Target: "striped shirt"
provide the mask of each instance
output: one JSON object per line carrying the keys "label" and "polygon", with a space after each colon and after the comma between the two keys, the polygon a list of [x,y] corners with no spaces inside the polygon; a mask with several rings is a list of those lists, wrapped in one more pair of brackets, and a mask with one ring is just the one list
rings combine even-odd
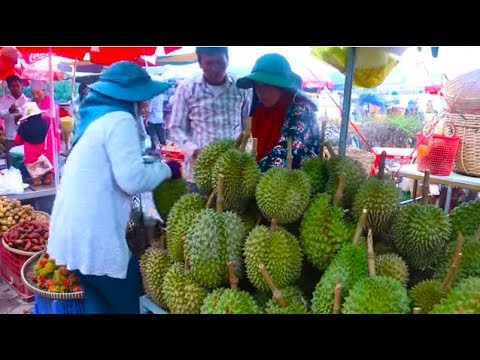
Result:
{"label": "striped shirt", "polygon": [[172,112],[169,124],[170,139],[176,143],[185,152],[184,177],[189,181],[193,181],[191,155],[196,148],[201,149],[212,142],[237,138],[242,129],[242,125],[249,115],[252,98],[252,91],[236,88],[236,82],[237,78],[229,74],[227,76],[228,81],[221,92],[216,94],[212,91],[204,80],[202,75],[185,82],[178,86],[172,101]]}

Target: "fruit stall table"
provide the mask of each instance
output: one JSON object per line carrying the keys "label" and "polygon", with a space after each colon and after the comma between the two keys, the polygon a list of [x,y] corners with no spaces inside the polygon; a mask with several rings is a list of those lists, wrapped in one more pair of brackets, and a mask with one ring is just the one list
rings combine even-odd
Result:
{"label": "fruit stall table", "polygon": [[[452,188],[457,187],[463,189],[467,189],[480,192],[480,178],[476,177],[471,177],[451,172],[450,176],[442,176],[430,175],[430,183],[435,184],[443,185],[447,186],[447,193],[444,210],[448,214],[450,209],[452,194]],[[418,171],[416,164],[402,166],[397,175],[414,180],[414,190],[412,196],[414,198],[418,184],[418,180],[423,180],[424,176],[424,172]]]}
{"label": "fruit stall table", "polygon": [[386,160],[396,160],[402,163],[405,161],[411,161],[415,155],[412,148],[405,148],[383,147],[372,147],[373,151],[375,155],[374,169],[377,169],[380,162],[380,158],[383,151],[387,153]]}
{"label": "fruit stall table", "polygon": [[24,192],[20,194],[14,194],[4,195],[8,198],[21,200],[20,201],[32,199],[34,208],[38,209],[40,208],[39,203],[40,199],[44,197],[56,195],[56,189],[54,185],[43,185],[36,187],[30,186],[24,190]]}

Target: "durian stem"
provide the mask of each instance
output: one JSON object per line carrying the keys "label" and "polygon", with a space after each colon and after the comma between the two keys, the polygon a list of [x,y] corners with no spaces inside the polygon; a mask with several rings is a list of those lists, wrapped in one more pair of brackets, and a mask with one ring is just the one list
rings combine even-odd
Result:
{"label": "durian stem", "polygon": [[256,222],[256,226],[260,225],[262,218],[262,217],[263,216],[259,215]]}
{"label": "durian stem", "polygon": [[225,180],[224,176],[220,174],[218,179],[217,192],[217,196],[216,209],[217,213],[222,213],[224,208],[224,200],[225,184]]}
{"label": "durian stem", "polygon": [[429,189],[430,175],[430,170],[425,170],[424,179],[423,178],[422,189],[422,203],[423,205],[427,205],[428,203]]}
{"label": "durian stem", "polygon": [[459,232],[456,243],[454,255],[453,255],[448,272],[444,280],[441,285],[442,290],[443,290],[447,293],[449,292],[452,286],[459,268],[460,263],[462,254],[462,250],[464,242],[464,236]]}
{"label": "durian stem", "polygon": [[334,150],[330,142],[328,140],[324,142],[324,145],[327,149],[332,159],[333,158],[337,157],[337,155]]}
{"label": "durian stem", "polygon": [[232,261],[229,261],[227,264],[229,275],[229,280],[231,288],[232,289],[238,289],[238,287],[239,279],[235,273],[235,270],[234,265]]}
{"label": "durian stem", "polygon": [[210,195],[206,204],[205,208],[207,209],[212,207],[215,200],[217,196],[217,189],[214,189]]}
{"label": "durian stem", "polygon": [[363,209],[358,222],[356,228],[355,234],[353,240],[353,245],[357,246],[359,243],[360,237],[362,233],[365,226],[366,221],[367,217],[368,210],[365,208]]}
{"label": "durian stem", "polygon": [[166,246],[165,241],[166,231],[162,229],[162,233],[161,233],[159,241],[158,246],[161,250],[166,250]]}
{"label": "durian stem", "polygon": [[287,170],[292,170],[293,160],[293,151],[292,146],[293,148],[293,142],[291,137],[290,136],[287,140]]}
{"label": "durian stem", "polygon": [[324,159],[323,151],[324,149],[325,138],[326,126],[327,122],[325,118],[322,122],[322,127],[320,139],[319,159],[321,161],[325,160]]}
{"label": "durian stem", "polygon": [[239,150],[244,153],[249,137],[250,139],[252,122],[252,117],[248,117],[246,120],[245,124],[245,128],[242,133],[242,138]]}
{"label": "durian stem", "polygon": [[413,314],[421,314],[422,312],[421,307],[414,307],[412,313]]}
{"label": "durian stem", "polygon": [[333,314],[341,314],[341,293],[342,287],[341,283],[339,283],[335,286],[334,293],[334,297]]}
{"label": "durian stem", "polygon": [[257,138],[253,138],[252,143],[252,153],[254,160],[255,158],[256,160],[257,154],[258,139]]}
{"label": "durian stem", "polygon": [[259,267],[261,273],[267,283],[269,287],[272,292],[274,300],[276,301],[278,305],[282,307],[286,307],[287,305],[286,301],[281,290],[277,288],[264,264],[260,264]]}
{"label": "durian stem", "polygon": [[474,238],[474,240],[479,241],[480,239],[480,226],[475,233]]}
{"label": "durian stem", "polygon": [[383,151],[380,157],[379,168],[378,172],[377,177],[379,180],[383,180],[385,171],[385,166],[386,158],[387,154],[386,151]]}
{"label": "durian stem", "polygon": [[341,206],[341,205],[343,198],[346,181],[346,177],[344,173],[342,173],[339,178],[339,182],[338,185],[333,201],[333,205],[337,206]]}
{"label": "durian stem", "polygon": [[243,138],[243,130],[236,139],[234,145],[234,147],[238,149],[241,145]]}
{"label": "durian stem", "polygon": [[375,261],[375,256],[373,242],[373,234],[371,229],[369,227],[367,238],[367,244],[368,250],[367,255],[368,269],[370,278],[371,277],[376,276]]}
{"label": "durian stem", "polygon": [[279,229],[280,227],[278,223],[275,219],[273,219],[271,220],[270,229],[271,231],[275,231]]}

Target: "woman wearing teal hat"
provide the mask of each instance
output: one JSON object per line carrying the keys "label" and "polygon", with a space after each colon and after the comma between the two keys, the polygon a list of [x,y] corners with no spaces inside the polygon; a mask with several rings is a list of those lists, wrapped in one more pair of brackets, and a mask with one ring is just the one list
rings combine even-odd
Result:
{"label": "woman wearing teal hat", "polygon": [[253,87],[259,102],[252,114],[252,136],[257,139],[257,161],[262,173],[273,167],[286,167],[287,147],[287,139],[291,136],[293,143],[293,169],[299,168],[305,159],[318,156],[320,136],[315,113],[318,107],[301,90],[302,79],[292,71],[287,60],[281,54],[266,54],[258,59],[250,74],[237,80],[237,86],[244,89]]}

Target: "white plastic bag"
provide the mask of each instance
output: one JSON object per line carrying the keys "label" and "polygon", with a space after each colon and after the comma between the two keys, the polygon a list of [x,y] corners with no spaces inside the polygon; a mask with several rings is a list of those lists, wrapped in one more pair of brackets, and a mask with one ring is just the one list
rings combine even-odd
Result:
{"label": "white plastic bag", "polygon": [[24,192],[23,179],[20,170],[13,167],[8,168],[10,169],[5,169],[0,171],[0,195],[16,194],[20,194]]}

